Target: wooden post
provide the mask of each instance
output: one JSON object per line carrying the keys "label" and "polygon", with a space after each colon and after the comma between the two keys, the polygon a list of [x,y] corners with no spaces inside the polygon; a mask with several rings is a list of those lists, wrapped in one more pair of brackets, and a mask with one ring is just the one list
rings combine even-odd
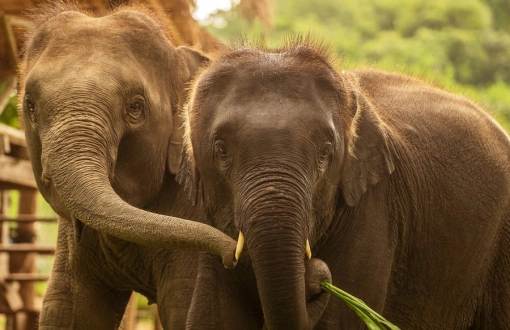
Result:
{"label": "wooden post", "polygon": [[131,296],[127,306],[122,320],[121,323],[120,329],[127,330],[136,330],[137,326],[137,314],[138,310],[137,305],[137,293],[133,292]]}
{"label": "wooden post", "polygon": [[9,55],[12,67],[17,68],[19,60],[19,55],[18,51],[15,37],[11,27],[11,24],[8,17],[3,13],[0,17],[0,25],[4,31],[4,36],[6,40],[9,47]]}
{"label": "wooden post", "polygon": [[[20,284],[19,292],[23,301],[24,309],[30,311],[26,313],[17,313],[16,324],[18,329],[35,330],[38,328],[35,302],[34,298],[35,294],[35,281],[22,281]],[[11,252],[9,264],[10,273],[35,273],[35,253]],[[36,214],[37,190],[20,190],[19,214]],[[36,238],[35,225],[33,221],[28,222],[20,222],[17,226],[17,235],[14,239],[14,243],[34,243]]]}
{"label": "wooden post", "polygon": [[154,304],[150,307],[152,307],[152,311],[154,316],[154,330],[163,330],[160,319],[157,306],[158,305]]}
{"label": "wooden post", "polygon": [[7,106],[8,103],[11,98],[12,93],[15,92],[17,83],[17,79],[16,75],[8,78],[8,81],[4,89],[0,95],[0,115],[1,115]]}
{"label": "wooden post", "polygon": [[[8,266],[9,258],[9,254],[3,251],[0,255],[0,279],[5,279],[9,272]],[[7,215],[8,209],[8,191],[4,190],[0,190],[0,214]],[[0,229],[0,234],[1,244],[7,244],[9,240],[9,231],[8,222],[2,222]],[[9,330],[12,329],[13,323],[13,314],[6,314],[5,326],[5,330]],[[8,301],[5,302],[9,305]]]}

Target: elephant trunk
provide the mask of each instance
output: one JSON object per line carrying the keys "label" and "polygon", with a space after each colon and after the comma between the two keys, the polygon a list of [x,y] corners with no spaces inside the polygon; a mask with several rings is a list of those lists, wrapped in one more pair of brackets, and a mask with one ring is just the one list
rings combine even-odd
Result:
{"label": "elephant trunk", "polygon": [[41,156],[42,173],[38,173],[42,179],[40,185],[42,191],[52,185],[72,217],[100,232],[143,245],[174,249],[206,251],[222,257],[224,267],[231,268],[235,267],[234,254],[236,242],[218,230],[201,223],[147,212],[132,206],[124,201],[116,194],[111,185],[120,137],[113,137],[107,126],[108,119],[80,118],[73,114],[74,118],[62,119],[45,134],[42,142],[43,148]]}
{"label": "elephant trunk", "polygon": [[267,328],[272,330],[277,329],[312,329],[316,324],[324,311],[329,299],[329,294],[321,292],[319,283],[323,278],[332,279],[325,263],[317,259],[307,260],[305,249],[309,228],[311,203],[306,200],[305,196],[295,184],[296,180],[286,180],[280,176],[277,182],[264,184],[260,182],[246,191],[250,191],[246,200],[251,201],[244,209],[240,218],[245,217],[246,229],[246,243],[253,265]]}

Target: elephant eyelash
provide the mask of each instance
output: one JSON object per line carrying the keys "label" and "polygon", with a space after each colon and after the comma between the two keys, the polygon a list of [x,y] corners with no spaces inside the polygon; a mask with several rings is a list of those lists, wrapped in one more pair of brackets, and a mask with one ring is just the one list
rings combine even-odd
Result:
{"label": "elephant eyelash", "polygon": [[143,120],[145,116],[145,112],[146,104],[145,100],[142,96],[138,95],[137,95],[130,101],[129,105],[126,106],[126,111],[127,119],[130,123],[135,124]]}
{"label": "elephant eyelash", "polygon": [[226,142],[224,140],[218,139],[214,142],[213,147],[213,152],[214,158],[219,164],[220,168],[224,171],[228,168],[229,162],[228,146]]}
{"label": "elephant eyelash", "polygon": [[332,155],[333,146],[332,142],[328,141],[325,141],[319,150],[317,160],[319,167],[320,172],[324,172],[327,168],[331,159]]}
{"label": "elephant eyelash", "polygon": [[332,142],[327,141],[325,142],[324,142],[320,149],[319,154],[319,161],[322,162],[328,160],[328,159],[331,155],[331,152],[333,148]]}

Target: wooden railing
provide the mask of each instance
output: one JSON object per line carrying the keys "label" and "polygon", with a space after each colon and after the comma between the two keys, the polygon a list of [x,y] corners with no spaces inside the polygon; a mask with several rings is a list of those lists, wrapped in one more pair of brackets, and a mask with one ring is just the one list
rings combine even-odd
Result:
{"label": "wooden railing", "polygon": [[19,330],[24,329],[28,330],[37,329],[37,320],[40,310],[40,299],[36,299],[35,282],[49,280],[49,274],[37,274],[36,269],[36,259],[43,255],[51,255],[55,253],[55,246],[44,246],[37,244],[36,222],[57,222],[57,217],[35,217],[37,191],[32,189],[20,189],[19,194],[20,198],[18,210],[21,215],[10,217],[6,215],[9,203],[9,190],[1,190],[2,199],[0,221],[0,313],[5,315],[6,322],[5,329],[12,330]]}
{"label": "wooden railing", "polygon": [[[38,193],[27,151],[24,133],[0,123],[0,313],[6,315],[6,322],[5,329],[14,330],[28,330],[37,329],[37,319],[40,308],[40,302],[36,298],[35,282],[48,280],[49,274],[36,274],[36,259],[41,255],[50,255],[55,253],[55,246],[41,246],[36,243],[37,234],[36,227],[36,222],[55,222],[57,217],[37,217],[36,214]],[[15,190],[19,192],[19,205],[16,211],[18,215],[13,217],[8,216],[11,192]]]}

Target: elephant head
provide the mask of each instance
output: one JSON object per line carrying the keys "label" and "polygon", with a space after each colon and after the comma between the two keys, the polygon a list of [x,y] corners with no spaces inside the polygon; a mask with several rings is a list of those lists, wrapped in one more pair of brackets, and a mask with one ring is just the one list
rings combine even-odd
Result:
{"label": "elephant head", "polygon": [[308,41],[270,51],[249,46],[231,50],[219,57],[198,76],[193,87],[186,120],[185,149],[178,174],[179,181],[186,185],[193,199],[197,198],[198,187],[201,183],[204,206],[211,224],[234,238],[240,231],[245,237],[247,254],[250,256],[258,287],[266,324],[269,329],[312,329],[321,315],[329,297],[323,293],[307,300],[305,255],[310,253],[306,246],[311,245],[311,252],[323,243],[335,212],[357,204],[369,185],[375,185],[393,172],[392,147],[386,128],[380,120],[376,111],[357,86],[356,77],[347,73],[339,74],[334,70],[323,49]]}
{"label": "elephant head", "polygon": [[226,266],[233,267],[234,241],[219,231],[206,225],[186,220],[149,213],[141,210],[160,191],[165,176],[175,173],[179,161],[183,135],[179,113],[185,92],[185,86],[197,69],[208,58],[186,47],[174,47],[166,37],[161,26],[144,12],[126,7],[103,17],[94,18],[74,10],[58,9],[40,17],[33,32],[27,41],[26,54],[21,70],[23,78],[20,87],[21,112],[35,178],[41,193],[58,214],[74,221],[77,241],[84,224],[104,233],[140,244],[179,249],[206,250],[221,256]]}

